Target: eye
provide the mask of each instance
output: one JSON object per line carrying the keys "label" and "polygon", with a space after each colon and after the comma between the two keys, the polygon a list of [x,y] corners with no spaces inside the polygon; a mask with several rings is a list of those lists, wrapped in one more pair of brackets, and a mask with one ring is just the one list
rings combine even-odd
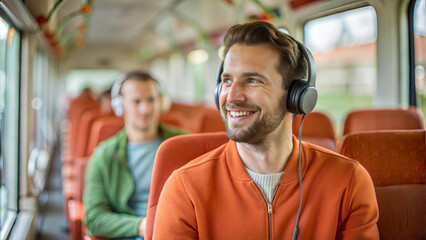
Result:
{"label": "eye", "polygon": [[154,97],[150,97],[149,99],[148,97],[148,101],[149,103],[153,103],[155,100],[155,98]]}
{"label": "eye", "polygon": [[254,78],[248,78],[248,80],[247,80],[249,84],[260,84],[263,82],[261,80]]}
{"label": "eye", "polygon": [[222,84],[224,85],[228,85],[232,84],[232,79],[230,78],[222,78]]}

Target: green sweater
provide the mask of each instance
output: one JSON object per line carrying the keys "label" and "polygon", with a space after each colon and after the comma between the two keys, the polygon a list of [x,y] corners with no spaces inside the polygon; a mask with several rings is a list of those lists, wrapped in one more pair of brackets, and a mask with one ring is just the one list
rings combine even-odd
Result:
{"label": "green sweater", "polygon": [[[99,144],[87,165],[83,199],[86,215],[84,220],[89,232],[91,236],[114,238],[129,237],[133,237],[138,236],[138,227],[142,217],[136,216],[133,210],[129,207],[127,203],[134,190],[134,183],[128,167],[126,153],[127,135],[124,128],[115,135],[107,140]],[[186,133],[183,131],[160,124],[160,133],[163,140]]]}

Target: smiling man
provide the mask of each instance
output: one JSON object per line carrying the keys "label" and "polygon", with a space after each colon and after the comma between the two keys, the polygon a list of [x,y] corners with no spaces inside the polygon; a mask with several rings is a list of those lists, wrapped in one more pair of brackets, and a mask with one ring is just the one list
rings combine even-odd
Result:
{"label": "smiling man", "polygon": [[[225,55],[220,81],[221,87],[218,98],[218,103],[230,142],[192,161],[172,174],[165,184],[158,203],[154,227],[154,239],[305,239],[379,239],[377,225],[378,209],[372,180],[367,172],[359,163],[317,146],[302,142],[299,147],[296,137],[292,135],[292,122],[295,112],[289,109],[289,92],[294,90],[295,80],[306,77],[308,63],[302,51],[303,45],[279,31],[271,24],[264,22],[254,22],[232,27],[224,37]],[[298,164],[299,160],[303,191],[303,201],[301,201],[301,188],[298,178]]]}
{"label": "smiling man", "polygon": [[99,145],[92,156],[87,166],[83,199],[86,212],[85,222],[91,236],[126,239],[142,239],[145,233],[147,203],[148,199],[154,161],[157,149],[163,140],[183,133],[182,131],[159,123],[162,101],[162,92],[157,81],[145,72],[133,71],[119,75],[111,91],[112,98],[111,104],[116,115],[124,117],[125,127],[117,134]]}

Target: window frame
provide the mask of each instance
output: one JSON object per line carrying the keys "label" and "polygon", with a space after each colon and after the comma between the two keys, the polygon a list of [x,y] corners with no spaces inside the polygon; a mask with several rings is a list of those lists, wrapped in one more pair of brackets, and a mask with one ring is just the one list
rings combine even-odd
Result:
{"label": "window frame", "polygon": [[417,0],[410,0],[407,10],[408,30],[408,43],[409,77],[409,105],[417,107],[417,96],[415,78],[415,47],[414,24],[414,11]]}
{"label": "window frame", "polygon": [[[0,7],[0,18],[9,25],[9,29],[13,28],[16,33],[19,37],[17,44],[18,49],[16,54],[18,55],[17,63],[17,69],[14,69],[16,75],[15,76],[17,81],[13,87],[13,89],[17,96],[13,96],[17,108],[13,113],[15,122],[14,125],[15,132],[12,133],[16,139],[14,139],[16,146],[14,156],[3,158],[4,165],[14,169],[14,171],[9,170],[1,173],[5,173],[5,183],[8,193],[6,197],[7,198],[6,215],[4,222],[4,224],[1,229],[0,239],[7,239],[9,236],[16,220],[19,209],[19,172],[20,158],[19,154],[20,150],[20,140],[19,142],[21,116],[20,109],[21,77],[21,65],[20,61],[22,52],[22,33],[4,11]],[[5,85],[5,92],[6,94],[11,91],[7,83]],[[4,131],[0,133],[2,139],[6,138],[6,134]],[[5,141],[2,141],[3,149],[7,149]],[[11,62],[6,52],[6,62]],[[10,120],[6,119],[2,120],[6,123]],[[5,101],[10,98],[6,95],[5,97]],[[4,151],[3,154],[8,153],[8,151]],[[14,161],[9,162],[12,157]],[[7,72],[8,66],[6,66],[6,74]],[[7,111],[7,107],[5,105],[5,111]]]}

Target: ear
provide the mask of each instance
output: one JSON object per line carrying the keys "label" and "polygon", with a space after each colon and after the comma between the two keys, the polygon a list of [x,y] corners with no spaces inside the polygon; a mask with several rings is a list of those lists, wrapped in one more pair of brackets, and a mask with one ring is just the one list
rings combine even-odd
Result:
{"label": "ear", "polygon": [[159,99],[161,107],[161,113],[165,113],[169,111],[171,107],[171,104],[172,102],[170,97],[164,94],[162,95],[161,95]]}

